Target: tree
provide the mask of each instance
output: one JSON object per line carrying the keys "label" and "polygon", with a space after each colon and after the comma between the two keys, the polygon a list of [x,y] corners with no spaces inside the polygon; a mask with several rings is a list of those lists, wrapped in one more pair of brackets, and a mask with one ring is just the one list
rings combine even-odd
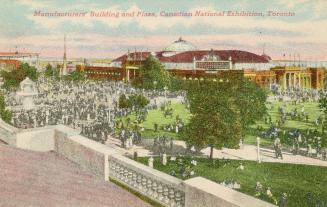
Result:
{"label": "tree", "polygon": [[132,95],[127,98],[123,93],[119,98],[119,108],[132,108],[134,106],[137,111],[140,109],[144,108],[148,103],[149,105],[149,100],[145,97],[142,95]]}
{"label": "tree", "polygon": [[261,119],[267,114],[267,109],[265,104],[267,97],[267,93],[264,88],[260,87],[255,83],[246,79],[244,79],[233,86],[235,87],[231,92],[235,93],[232,95],[237,99],[236,104],[239,110],[240,114],[240,122],[242,126],[242,136],[244,136],[247,129],[257,121]]}
{"label": "tree", "polygon": [[53,68],[49,63],[46,67],[46,69],[44,73],[46,77],[59,77],[59,70],[57,68]]}
{"label": "tree", "polygon": [[[210,80],[200,81],[194,81],[188,85],[187,96],[190,106],[190,111],[192,115],[190,122],[185,128],[184,132],[180,136],[187,142],[188,146],[194,146],[199,150],[207,146],[211,147],[210,156],[211,159],[213,155],[213,148],[217,148],[219,149],[223,147],[238,148],[239,141],[245,130],[248,126],[257,120],[261,119],[266,112],[265,103],[265,96],[263,91],[258,86],[249,84],[246,80],[241,78],[235,79],[232,78],[224,82]],[[244,116],[251,116],[249,117],[242,117]]]}
{"label": "tree", "polygon": [[139,70],[139,76],[132,81],[132,85],[138,88],[151,89],[163,89],[166,85],[166,87],[170,87],[171,83],[171,78],[169,72],[165,70],[164,66],[161,64],[159,60],[154,57],[154,56],[150,55],[144,62],[141,66]]}
{"label": "tree", "polygon": [[321,97],[319,101],[319,106],[324,114],[323,120],[321,124],[321,131],[322,137],[321,135],[322,141],[321,139],[322,143],[322,146],[325,147],[327,146],[327,133],[326,135],[325,131],[327,128],[327,95],[326,95],[322,97]]}
{"label": "tree", "polygon": [[138,110],[144,108],[148,103],[149,105],[149,101],[145,96],[141,95],[131,95],[128,100],[129,104],[127,104],[131,107],[133,106]]}
{"label": "tree", "polygon": [[119,108],[123,108],[121,109],[125,108],[128,108],[128,100],[125,95],[126,94],[121,94],[123,95],[120,95],[118,104]]}
{"label": "tree", "polygon": [[26,76],[28,77],[33,81],[37,81],[39,76],[39,73],[38,73],[36,68],[34,66],[30,66],[26,63],[25,63],[21,65],[19,69],[23,70],[23,72],[24,70],[26,75],[25,77],[23,78],[25,79]]}
{"label": "tree", "polygon": [[12,115],[10,111],[5,109],[5,100],[3,94],[0,94],[0,113],[1,119],[7,123],[10,123],[11,121]]}
{"label": "tree", "polygon": [[24,63],[20,65],[18,69],[10,71],[11,72],[3,71],[1,72],[2,78],[3,76],[4,82],[3,87],[7,89],[8,90],[16,89],[19,85],[19,83],[27,77],[36,82],[39,76],[39,73],[38,73],[36,68],[32,66],[32,67],[27,64],[28,63]]}
{"label": "tree", "polygon": [[65,79],[69,80],[78,81],[82,81],[86,80],[85,72],[83,71],[74,71],[65,77],[67,78]]}

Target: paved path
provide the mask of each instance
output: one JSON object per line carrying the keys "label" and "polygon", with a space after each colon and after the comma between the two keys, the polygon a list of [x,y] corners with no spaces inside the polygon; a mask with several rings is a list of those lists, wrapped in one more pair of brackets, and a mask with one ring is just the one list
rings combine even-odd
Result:
{"label": "paved path", "polygon": [[[299,155],[294,155],[287,152],[283,152],[283,159],[276,159],[275,156],[274,150],[262,148],[260,150],[261,161],[264,162],[288,163],[295,164],[314,165],[319,166],[323,166],[327,167],[327,161],[325,161],[308,157]],[[250,160],[257,161],[257,150],[256,146],[250,145],[243,145],[243,149],[230,149],[224,148],[221,150],[214,149],[214,153],[213,154],[214,158],[220,158],[242,160]],[[106,144],[110,145],[116,149],[122,154],[126,154],[133,155],[134,151],[138,151],[138,156],[143,157],[151,156],[152,155],[149,150],[145,149],[141,146],[135,146],[130,149],[122,149],[120,146],[120,140],[115,139],[113,138],[109,138]],[[175,140],[174,145],[181,146],[185,148],[185,141],[179,141]],[[210,152],[210,147],[202,150],[203,156],[209,156]]]}
{"label": "paved path", "polygon": [[109,206],[116,207],[149,207],[151,206],[127,191],[114,184],[95,177],[83,171],[75,164],[53,152],[36,152],[10,147],[0,143],[0,206],[7,207],[16,207],[20,206],[29,207],[41,207],[45,206],[50,207],[105,207]]}
{"label": "paved path", "polygon": [[[325,161],[308,157],[300,155],[294,155],[290,153],[286,152],[283,152],[283,159],[276,159],[274,150],[264,148],[260,148],[260,153],[261,161],[264,162],[288,163],[293,164],[299,164],[310,165],[323,166],[327,167],[327,161]],[[214,150],[214,157],[217,158],[235,159],[246,160],[257,160],[257,150],[256,146],[250,145],[244,145],[243,149],[233,150],[235,149],[227,149],[225,148],[221,150]],[[206,155],[209,155],[211,149],[207,148],[201,151]]]}

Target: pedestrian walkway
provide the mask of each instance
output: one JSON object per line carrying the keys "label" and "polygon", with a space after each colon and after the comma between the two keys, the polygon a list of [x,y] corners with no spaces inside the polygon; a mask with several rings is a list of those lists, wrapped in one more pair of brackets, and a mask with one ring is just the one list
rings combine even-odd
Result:
{"label": "pedestrian walkway", "polygon": [[[312,165],[319,166],[323,166],[327,167],[327,161],[325,161],[304,156],[300,155],[294,155],[290,153],[286,152],[282,152],[283,154],[283,159],[276,159],[274,150],[264,148],[260,148],[260,158],[262,162],[271,162],[282,163],[297,164]],[[245,160],[252,160],[257,161],[258,158],[257,153],[257,147],[252,145],[244,145],[242,149],[231,149],[223,148],[222,150],[218,150],[214,149],[214,158],[236,159]],[[210,155],[210,148],[207,148],[201,151],[206,155]]]}
{"label": "pedestrian walkway", "polygon": [[[294,155],[288,152],[283,152],[283,159],[276,159],[274,150],[269,149],[265,148],[260,148],[260,158],[262,162],[270,162],[281,163],[298,164],[319,166],[323,166],[327,167],[327,161],[312,158],[300,155]],[[247,160],[257,161],[258,158],[257,153],[257,147],[253,145],[243,145],[242,149],[230,149],[224,148],[221,150],[214,149],[213,154],[214,158],[224,159]],[[109,138],[106,144],[107,144],[119,151],[122,154],[127,154],[132,155],[137,150],[138,156],[143,157],[151,156],[152,155],[151,151],[145,149],[141,146],[134,146],[129,149],[124,149],[120,147],[120,140],[112,138]],[[210,156],[210,147],[201,150],[204,156]],[[175,140],[173,144],[184,147],[186,146],[184,141]]]}

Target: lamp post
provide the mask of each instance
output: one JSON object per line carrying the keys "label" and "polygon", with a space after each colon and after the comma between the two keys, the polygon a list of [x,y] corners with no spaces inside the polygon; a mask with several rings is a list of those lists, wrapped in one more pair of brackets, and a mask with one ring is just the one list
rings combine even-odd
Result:
{"label": "lamp post", "polygon": [[260,152],[260,137],[257,137],[257,162],[260,163],[261,163]]}
{"label": "lamp post", "polygon": [[157,81],[153,81],[154,89],[156,92]]}
{"label": "lamp post", "polygon": [[165,101],[167,101],[167,93],[168,87],[166,85],[164,88]]}

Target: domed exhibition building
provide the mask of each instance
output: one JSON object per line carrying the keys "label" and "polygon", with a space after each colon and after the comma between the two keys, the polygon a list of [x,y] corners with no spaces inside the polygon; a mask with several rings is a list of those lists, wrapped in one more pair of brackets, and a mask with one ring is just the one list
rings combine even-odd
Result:
{"label": "domed exhibition building", "polygon": [[218,50],[214,49],[204,50],[199,50],[193,43],[180,38],[160,51],[154,52],[135,51],[127,53],[111,61],[110,67],[106,67],[87,65],[81,66],[76,69],[80,70],[84,70],[90,79],[100,79],[123,80],[128,81],[134,78],[138,75],[138,69],[147,58],[151,55],[158,59],[167,71],[178,77],[189,80],[220,77],[233,74],[241,75],[265,87],[271,87],[276,84],[284,88],[308,88],[321,89],[324,84],[324,68],[318,68],[306,67],[295,64],[280,66],[273,62],[271,58],[266,54],[259,55],[247,51],[235,50]]}

